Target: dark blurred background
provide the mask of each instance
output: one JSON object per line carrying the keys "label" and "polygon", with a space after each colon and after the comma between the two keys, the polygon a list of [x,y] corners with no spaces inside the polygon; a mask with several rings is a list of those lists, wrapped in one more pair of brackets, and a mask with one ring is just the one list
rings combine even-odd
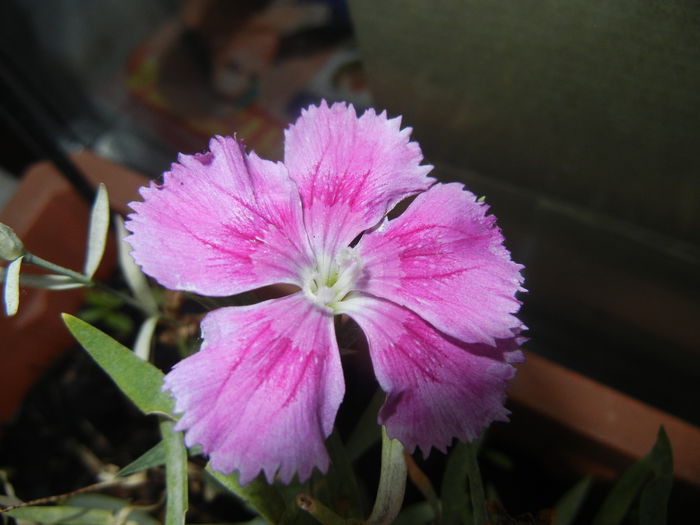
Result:
{"label": "dark blurred background", "polygon": [[515,260],[524,264],[528,290],[522,314],[531,331],[527,348],[695,424],[700,424],[700,228],[700,6],[691,0],[616,2],[512,0],[502,2],[391,0],[313,1],[121,0],[85,1],[4,0],[0,5],[0,163],[5,179],[19,176],[28,165],[40,159],[65,160],[65,155],[83,147],[155,178],[170,165],[177,153],[203,150],[212,134],[237,132],[262,156],[281,157],[281,131],[304,106],[322,99],[352,101],[359,109],[370,105],[404,117],[441,180],[460,180],[490,203],[503,228]]}

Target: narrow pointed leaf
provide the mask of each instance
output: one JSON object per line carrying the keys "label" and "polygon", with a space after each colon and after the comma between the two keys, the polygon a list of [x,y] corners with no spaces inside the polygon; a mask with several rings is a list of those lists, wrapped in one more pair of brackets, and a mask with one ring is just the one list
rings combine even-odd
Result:
{"label": "narrow pointed leaf", "polygon": [[488,513],[485,500],[485,496],[480,472],[477,459],[478,442],[467,443],[462,445],[468,448],[467,463],[467,472],[468,476],[473,515],[473,523],[476,525],[485,525],[488,521]]}
{"label": "narrow pointed leaf", "polygon": [[138,458],[120,470],[116,475],[118,477],[126,477],[138,472],[165,464],[166,455],[164,442],[161,441],[147,451]]}
{"label": "narrow pointed leaf", "polygon": [[[616,525],[622,523],[632,504],[640,494],[647,483],[651,481],[672,477],[672,464],[670,444],[662,427],[659,432],[656,443],[649,454],[631,466],[620,478],[613,487],[593,520],[592,525]],[[667,499],[666,491],[670,491],[670,481],[662,481],[647,494],[646,508],[655,507],[654,512],[658,511],[657,505],[652,505],[650,499],[656,496]]]}
{"label": "narrow pointed leaf", "polygon": [[654,477],[643,489],[640,501],[640,525],[662,525],[666,523],[668,503],[673,483],[673,461],[671,445],[663,427],[661,427],[658,434],[656,443],[648,457],[650,467],[654,473]]}
{"label": "narrow pointed leaf", "polygon": [[213,476],[220,484],[237,496],[269,522],[274,524],[279,523],[285,512],[285,503],[283,498],[279,492],[274,486],[268,485],[262,475],[252,481],[246,485],[241,486],[238,481],[238,477],[235,473],[227,475],[211,470],[211,466],[207,465],[207,472]]}
{"label": "narrow pointed leaf", "polygon": [[158,318],[154,316],[146,319],[142,324],[137,334],[134,345],[134,352],[137,356],[145,361],[149,361],[150,356],[151,344]]}
{"label": "narrow pointed leaf", "polygon": [[[87,493],[73,496],[66,500],[65,505],[87,509],[100,509],[110,511],[114,514],[112,525],[117,525],[124,522],[129,525],[160,525],[160,522],[143,510],[135,508],[133,502],[128,500],[104,494],[94,493]],[[120,521],[121,517],[126,519]]]}
{"label": "narrow pointed leaf", "polygon": [[157,305],[147,281],[145,275],[132,259],[129,246],[124,240],[128,233],[124,226],[124,221],[119,215],[115,219],[115,229],[117,238],[118,260],[120,268],[129,287],[135,297],[151,312],[157,312]]}
{"label": "narrow pointed leaf", "polygon": [[[116,475],[118,477],[126,477],[138,472],[166,464],[166,454],[163,441],[161,440],[138,458],[120,470]],[[201,447],[195,446],[187,449],[188,457],[194,457],[201,454]]]}
{"label": "narrow pointed leaf", "polygon": [[445,525],[456,525],[470,522],[469,517],[469,505],[468,484],[467,480],[469,467],[469,451],[464,443],[459,443],[454,446],[449,455],[442,481],[441,491],[442,509],[442,523]]}
{"label": "narrow pointed leaf", "polygon": [[7,267],[4,281],[3,292],[3,297],[6,315],[9,316],[13,316],[17,313],[19,301],[19,281],[21,265],[23,257],[19,257],[10,263]]}
{"label": "narrow pointed leaf", "polygon": [[71,333],[98,364],[112,379],[121,390],[140,409],[145,413],[161,413],[168,414],[172,412],[173,402],[169,395],[161,390],[163,382],[163,373],[152,365],[136,356],[133,352],[90,324],[68,314],[63,314],[63,319]]}
{"label": "narrow pointed leaf", "polygon": [[109,202],[106,187],[100,183],[93,205],[90,218],[86,258],[84,266],[84,273],[86,277],[92,278],[98,267],[102,259],[106,245],[109,222]]}
{"label": "narrow pointed leaf", "polygon": [[[20,274],[19,281],[20,287],[28,287],[52,290],[65,290],[77,288],[85,286],[84,284],[77,282],[69,276],[52,274],[25,274]],[[0,281],[4,282],[7,274],[7,268],[0,267]]]}
{"label": "narrow pointed leaf", "polygon": [[51,274],[39,275],[25,274],[20,277],[20,285],[57,291],[62,290],[67,290],[86,286],[82,283],[77,282],[68,276]]}
{"label": "narrow pointed leaf", "polygon": [[184,525],[186,512],[188,508],[187,454],[185,447],[182,433],[174,430],[175,422],[169,419],[161,418],[160,427],[165,455],[167,496],[166,501],[166,525]]}
{"label": "narrow pointed leaf", "polygon": [[592,484],[592,478],[586,476],[568,491],[564,495],[555,506],[555,520],[554,525],[571,525],[574,521],[583,504]]}
{"label": "narrow pointed leaf", "polygon": [[29,521],[29,522],[50,524],[59,523],[66,525],[111,525],[114,521],[115,515],[112,511],[101,509],[90,509],[74,506],[63,505],[61,506],[34,506],[24,507],[12,510],[4,513],[18,520]]}

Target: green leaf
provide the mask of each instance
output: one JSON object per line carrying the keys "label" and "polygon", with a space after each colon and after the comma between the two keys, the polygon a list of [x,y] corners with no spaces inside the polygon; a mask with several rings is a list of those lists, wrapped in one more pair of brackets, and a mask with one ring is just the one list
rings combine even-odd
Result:
{"label": "green leaf", "polygon": [[338,433],[334,430],[326,442],[327,448],[331,461],[331,467],[324,477],[323,483],[317,483],[318,487],[314,492],[313,496],[319,499],[333,509],[343,509],[342,515],[351,518],[360,518],[364,516],[364,501],[359,488],[357,480],[344,445]]}
{"label": "green leaf", "polygon": [[97,363],[112,379],[127,397],[141,410],[146,414],[155,413],[171,414],[173,407],[173,402],[170,396],[161,390],[163,382],[163,373],[152,365],[136,356],[133,352],[116,341],[106,334],[87,323],[69,314],[62,314],[64,322],[73,335]]}
{"label": "green leaf", "polygon": [[473,514],[473,523],[476,525],[485,525],[488,521],[488,513],[486,505],[483,485],[477,459],[477,453],[479,446],[478,440],[465,445],[469,451],[467,458],[467,469]]}
{"label": "green leaf", "polygon": [[[138,472],[166,464],[166,455],[164,442],[160,441],[150,449],[128,465],[121,469],[116,475],[118,477],[126,477]],[[202,454],[201,447],[195,446],[187,449],[188,457],[193,457]]]}
{"label": "green leaf", "polygon": [[586,476],[568,491],[564,495],[555,506],[555,520],[554,525],[571,525],[574,521],[583,504],[592,484],[592,478]]}
{"label": "green leaf", "polygon": [[135,263],[129,252],[129,246],[124,240],[128,233],[124,226],[124,221],[119,215],[115,219],[115,227],[117,239],[118,257],[119,264],[127,284],[135,297],[151,312],[156,313],[158,309],[157,304],[148,283],[146,277],[141,270]]}
{"label": "green leaf", "polygon": [[98,188],[94,203],[92,208],[89,225],[87,252],[84,267],[84,275],[91,279],[98,267],[102,259],[106,245],[109,222],[109,202],[106,187],[101,183]]}
{"label": "green leaf", "polygon": [[242,500],[264,518],[274,524],[279,523],[285,512],[285,504],[284,500],[277,489],[266,482],[262,474],[246,485],[241,486],[236,473],[225,475],[212,470],[209,464],[205,469],[223,486]]}
{"label": "green leaf", "polygon": [[650,476],[650,472],[644,460],[640,460],[627,470],[619,479],[613,487],[593,520],[592,525],[618,525],[623,519],[644,484]]}
{"label": "green leaf", "polygon": [[19,301],[19,280],[21,265],[24,256],[20,256],[8,265],[5,275],[3,291],[3,295],[5,310],[7,316],[13,316],[17,313]]}
{"label": "green leaf", "polygon": [[465,443],[457,443],[450,452],[442,481],[441,491],[442,509],[442,524],[447,525],[456,525],[471,522],[469,518],[470,512],[468,490],[469,451]]}
{"label": "green leaf", "polygon": [[118,477],[126,477],[135,473],[165,464],[166,455],[164,442],[161,441],[147,451],[138,458],[120,470],[116,475]]}
{"label": "green leaf", "polygon": [[663,522],[643,521],[643,523],[663,523],[665,519],[667,501],[672,482],[672,456],[671,447],[663,427],[659,431],[656,442],[649,454],[634,464],[624,473],[613,487],[593,520],[592,525],[617,525],[621,523],[634,501],[646,487],[648,491],[641,501],[642,509],[650,512],[659,519],[663,516]]}
{"label": "green leaf", "polygon": [[137,356],[145,361],[149,361],[150,356],[151,344],[154,332],[158,321],[158,317],[154,316],[146,319],[139,329],[134,344],[134,352]]}
{"label": "green leaf", "polygon": [[663,427],[661,427],[658,434],[656,443],[648,457],[650,467],[655,477],[643,488],[640,501],[640,525],[661,525],[666,523],[668,502],[673,484],[673,457],[670,443]]}
{"label": "green leaf", "polygon": [[[101,509],[111,511],[114,516],[112,524],[122,523],[116,518],[121,517],[127,518],[121,521],[139,525],[160,525],[160,522],[144,511],[137,508],[133,508],[133,503],[127,500],[103,494],[92,493],[75,495],[66,500],[66,505],[88,509]],[[126,512],[126,516],[122,515]]]}
{"label": "green leaf", "polygon": [[101,509],[90,509],[74,506],[63,505],[61,506],[29,506],[7,511],[6,514],[16,519],[38,523],[55,524],[59,523],[67,525],[112,525],[114,522],[115,515],[112,511]]}
{"label": "green leaf", "polygon": [[169,419],[161,418],[160,427],[165,455],[167,497],[166,502],[166,525],[185,525],[185,516],[188,506],[187,456],[186,450],[184,445],[182,433],[174,430],[175,422]]}
{"label": "green leaf", "polygon": [[[22,287],[28,287],[52,290],[65,290],[78,288],[86,286],[82,283],[77,282],[69,276],[53,274],[25,274],[19,276],[19,285]],[[6,268],[0,268],[0,281],[4,282],[6,273]]]}

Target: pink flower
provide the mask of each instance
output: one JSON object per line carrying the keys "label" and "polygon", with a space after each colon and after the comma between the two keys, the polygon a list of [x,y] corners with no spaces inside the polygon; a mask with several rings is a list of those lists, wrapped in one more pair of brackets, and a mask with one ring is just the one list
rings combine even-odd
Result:
{"label": "pink flower", "polygon": [[[202,350],[176,365],[165,378],[165,388],[173,393],[188,446],[200,445],[217,471],[237,470],[244,485],[263,471],[270,482],[276,474],[286,484],[297,474],[303,482],[316,467],[325,472],[330,461],[324,446],[344,394],[344,383],[332,317],[343,313],[353,318],[365,333],[378,382],[388,397],[378,417],[391,438],[398,438],[409,452],[419,446],[426,455],[433,446],[444,451],[454,438],[472,440],[493,421],[507,419],[504,390],[515,372],[511,363],[521,360],[517,292],[522,287],[521,266],[512,262],[494,218],[461,184],[437,184],[428,174],[432,167],[423,165],[419,145],[409,141],[410,129],[400,129],[400,121],[369,110],[358,118],[352,106],[323,104],[307,109],[285,133],[285,162],[277,164],[247,153],[234,138],[214,137],[207,154],[181,155],[162,182],[140,190],[144,201],[132,203],[133,212],[127,225],[135,261],[164,286],[211,296],[227,296],[279,282],[298,286],[297,293],[249,306],[220,308],[208,314],[202,322]],[[385,217],[398,201],[416,195],[415,200],[394,220]]]}

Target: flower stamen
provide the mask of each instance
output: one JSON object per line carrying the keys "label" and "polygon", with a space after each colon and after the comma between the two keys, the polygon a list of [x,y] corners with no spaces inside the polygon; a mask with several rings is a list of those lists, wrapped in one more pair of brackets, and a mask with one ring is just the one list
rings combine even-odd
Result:
{"label": "flower stamen", "polygon": [[361,275],[363,267],[361,259],[354,249],[345,246],[335,257],[320,257],[314,266],[307,269],[303,276],[303,289],[305,296],[313,303],[336,314],[337,306],[354,290]]}

